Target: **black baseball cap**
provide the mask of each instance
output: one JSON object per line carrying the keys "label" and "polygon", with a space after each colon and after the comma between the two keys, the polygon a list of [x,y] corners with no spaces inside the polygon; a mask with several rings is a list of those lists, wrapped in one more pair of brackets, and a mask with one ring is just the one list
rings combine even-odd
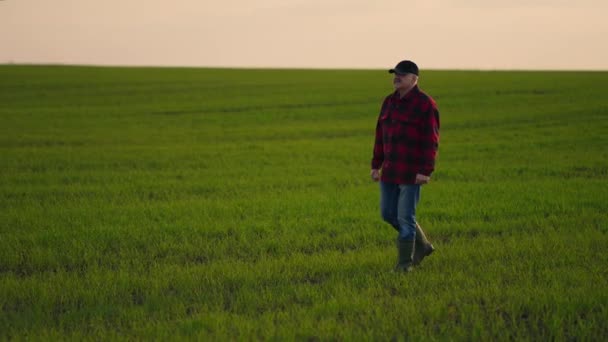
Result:
{"label": "black baseball cap", "polygon": [[419,70],[417,65],[413,62],[409,60],[405,60],[400,62],[395,66],[395,68],[389,70],[388,72],[391,73],[395,73],[399,75],[403,75],[409,73],[416,74],[414,75],[419,75]]}

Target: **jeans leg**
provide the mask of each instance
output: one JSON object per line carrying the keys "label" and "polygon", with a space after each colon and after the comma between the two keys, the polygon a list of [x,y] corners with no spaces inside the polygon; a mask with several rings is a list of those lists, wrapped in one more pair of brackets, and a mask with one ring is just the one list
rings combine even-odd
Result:
{"label": "jeans leg", "polygon": [[416,220],[415,216],[416,208],[420,195],[420,185],[401,184],[403,185],[399,185],[399,191],[397,211],[397,216],[399,228],[399,239],[404,240],[414,240],[416,235]]}
{"label": "jeans leg", "polygon": [[384,221],[390,224],[395,230],[399,231],[398,214],[399,186],[395,184],[380,182],[381,197],[380,200],[381,215]]}

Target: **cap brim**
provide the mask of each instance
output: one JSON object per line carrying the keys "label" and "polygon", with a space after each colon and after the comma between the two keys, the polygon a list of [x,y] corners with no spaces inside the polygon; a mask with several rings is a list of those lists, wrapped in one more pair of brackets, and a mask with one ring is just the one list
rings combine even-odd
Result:
{"label": "cap brim", "polygon": [[391,69],[387,71],[392,74],[394,74],[392,73],[399,75],[404,75],[407,73],[403,73],[398,71],[394,69]]}

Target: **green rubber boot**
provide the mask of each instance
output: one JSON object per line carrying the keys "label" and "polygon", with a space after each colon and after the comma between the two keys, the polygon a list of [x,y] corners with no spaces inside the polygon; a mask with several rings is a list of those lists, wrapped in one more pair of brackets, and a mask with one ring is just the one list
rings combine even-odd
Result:
{"label": "green rubber boot", "polygon": [[398,262],[395,268],[395,271],[400,272],[409,272],[413,270],[413,259],[415,244],[415,240],[403,240],[397,239],[398,253]]}
{"label": "green rubber boot", "polygon": [[413,258],[413,265],[417,265],[421,263],[423,259],[433,253],[435,249],[431,243],[430,243],[420,225],[416,222],[416,231],[415,250]]}

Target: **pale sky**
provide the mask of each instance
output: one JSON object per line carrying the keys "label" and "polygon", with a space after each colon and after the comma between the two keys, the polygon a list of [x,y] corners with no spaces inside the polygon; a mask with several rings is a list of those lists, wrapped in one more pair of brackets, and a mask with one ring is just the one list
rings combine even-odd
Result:
{"label": "pale sky", "polygon": [[184,66],[219,67],[371,68],[390,68],[403,59],[413,59],[422,69],[543,69],[608,70],[608,0],[418,0],[163,0],[0,0],[0,63]]}

